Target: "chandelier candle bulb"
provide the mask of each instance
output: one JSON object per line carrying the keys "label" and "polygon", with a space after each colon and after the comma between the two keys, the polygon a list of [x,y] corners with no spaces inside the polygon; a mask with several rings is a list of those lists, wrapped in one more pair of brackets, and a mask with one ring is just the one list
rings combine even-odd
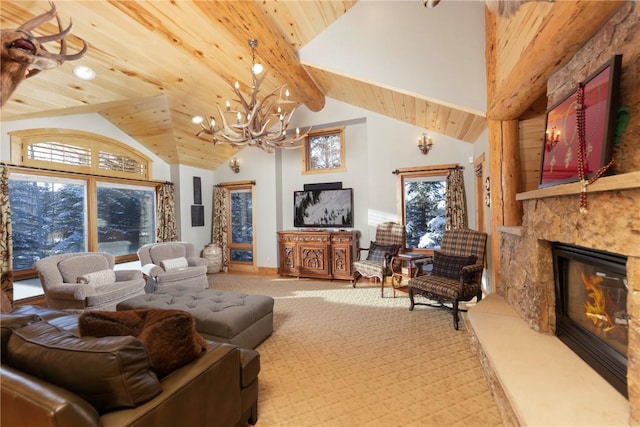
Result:
{"label": "chandelier candle bulb", "polygon": [[230,101],[227,100],[226,103],[226,111],[229,112],[230,110]]}

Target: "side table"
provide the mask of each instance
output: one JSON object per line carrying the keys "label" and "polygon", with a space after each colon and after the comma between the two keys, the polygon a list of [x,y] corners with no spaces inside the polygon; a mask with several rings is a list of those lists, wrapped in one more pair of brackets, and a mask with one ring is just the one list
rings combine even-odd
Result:
{"label": "side table", "polygon": [[412,252],[404,252],[406,253],[401,253],[393,257],[391,262],[392,272],[392,285],[395,298],[396,289],[404,292],[408,291],[407,286],[401,286],[403,278],[402,268],[405,266],[408,267],[409,276],[414,277],[418,276],[422,269],[422,265],[424,262],[419,265],[416,264],[417,261],[428,261],[432,262],[432,255],[424,253]]}

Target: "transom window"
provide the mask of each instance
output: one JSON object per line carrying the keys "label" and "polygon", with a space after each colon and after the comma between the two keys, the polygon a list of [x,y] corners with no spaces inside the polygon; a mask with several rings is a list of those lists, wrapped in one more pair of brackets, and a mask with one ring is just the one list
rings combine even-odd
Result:
{"label": "transom window", "polygon": [[30,166],[59,170],[125,178],[150,179],[149,169],[150,159],[126,145],[110,138],[101,135],[70,129],[30,129],[10,132],[11,140],[12,163]]}
{"label": "transom window", "polygon": [[333,172],[346,170],[345,165],[344,128],[343,127],[310,132],[305,140],[304,153],[304,172],[308,173],[319,172]]}

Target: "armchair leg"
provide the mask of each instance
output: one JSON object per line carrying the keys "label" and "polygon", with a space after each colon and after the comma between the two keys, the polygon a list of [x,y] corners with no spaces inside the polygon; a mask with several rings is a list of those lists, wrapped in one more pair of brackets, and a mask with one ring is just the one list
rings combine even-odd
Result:
{"label": "armchair leg", "polygon": [[414,291],[412,287],[410,285],[408,291],[410,301],[410,305],[409,310],[412,311],[413,311],[415,305],[414,298]]}
{"label": "armchair leg", "polygon": [[357,271],[355,271],[353,277],[352,281],[351,279],[352,287],[355,288],[356,286],[356,284],[359,279],[361,276],[361,274]]}
{"label": "armchair leg", "polygon": [[453,311],[453,319],[455,331],[459,329],[458,304],[458,301],[454,299],[452,307]]}

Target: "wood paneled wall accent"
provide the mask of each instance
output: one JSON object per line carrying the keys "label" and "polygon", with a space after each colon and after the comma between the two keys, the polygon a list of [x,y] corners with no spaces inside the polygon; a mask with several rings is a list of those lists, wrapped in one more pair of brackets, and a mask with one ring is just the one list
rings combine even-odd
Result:
{"label": "wood paneled wall accent", "polygon": [[532,2],[521,7],[517,14],[511,18],[499,18],[487,21],[487,58],[488,94],[492,95],[488,100],[487,118],[497,120],[510,120],[517,119],[526,111],[529,106],[545,92],[549,76],[560,66],[567,63],[581,46],[595,34],[627,1],[582,1],[561,1],[552,3]]}
{"label": "wood paneled wall accent", "polygon": [[520,157],[520,179],[521,187],[520,192],[526,192],[538,189],[540,167],[541,165],[541,156],[544,144],[545,120],[545,114],[531,119],[523,120],[519,121]]}
{"label": "wood paneled wall accent", "polygon": [[325,94],[330,97],[414,125],[471,143],[475,142],[486,127],[486,122],[484,113],[404,91],[379,84],[357,79],[314,66],[304,65]]}
{"label": "wood paneled wall accent", "polygon": [[502,155],[501,151],[502,145],[502,127],[500,121],[492,120],[488,120],[488,134],[490,143],[489,150],[490,200],[490,223],[491,255],[493,270],[493,279],[494,289],[496,289],[500,283],[500,273],[499,268],[501,259],[499,250],[500,246],[500,239],[498,227],[504,224],[503,207],[503,199],[501,195],[501,187]]}
{"label": "wood paneled wall accent", "polygon": [[520,173],[518,125],[518,120],[502,121],[489,120],[489,135],[490,141],[499,141],[499,143],[490,145],[491,207],[491,231],[492,255],[494,279],[494,283],[499,283],[500,251],[500,235],[496,228],[500,226],[519,226],[522,222],[522,202],[516,200],[516,196],[520,189]]}

